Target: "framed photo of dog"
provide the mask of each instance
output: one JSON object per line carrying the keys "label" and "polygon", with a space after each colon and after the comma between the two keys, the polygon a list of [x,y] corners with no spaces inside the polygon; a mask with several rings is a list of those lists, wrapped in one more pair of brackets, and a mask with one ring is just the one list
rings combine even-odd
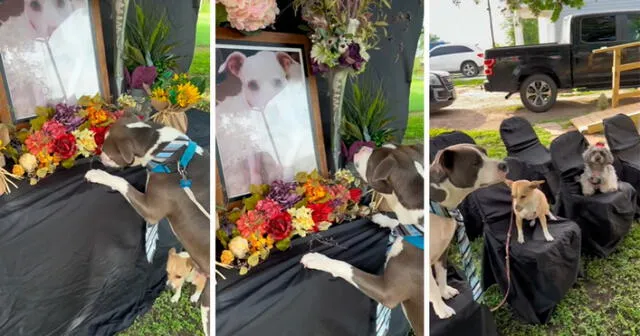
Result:
{"label": "framed photo of dog", "polygon": [[83,95],[94,95],[99,93],[107,99],[110,94],[101,20],[99,0],[78,0],[62,1],[48,0],[28,1],[17,0],[0,2],[0,123],[20,123],[35,116],[35,107],[60,102],[71,102]]}
{"label": "framed photo of dog", "polygon": [[246,36],[234,31],[217,28],[216,33],[216,97],[215,108],[216,120],[217,204],[223,206],[230,206],[250,194],[250,185],[270,183],[275,180],[293,181],[297,172],[317,170],[326,176],[327,166],[324,148],[316,82],[310,71],[310,63],[307,57],[311,46],[307,37],[303,35],[263,32],[258,35]]}

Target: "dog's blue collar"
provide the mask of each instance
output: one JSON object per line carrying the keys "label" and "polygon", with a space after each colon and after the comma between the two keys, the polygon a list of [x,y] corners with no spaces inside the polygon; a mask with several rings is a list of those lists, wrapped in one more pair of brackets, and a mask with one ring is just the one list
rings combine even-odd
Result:
{"label": "dog's blue collar", "polygon": [[[153,173],[163,173],[167,174],[177,172],[181,174],[180,186],[183,188],[191,187],[192,181],[187,178],[186,169],[196,153],[198,146],[196,143],[185,137],[178,138],[170,142],[147,163],[147,169]],[[170,160],[176,152],[184,147],[186,147],[180,157],[175,163],[175,169],[172,169],[170,165],[174,161]]]}
{"label": "dog's blue collar", "polygon": [[391,234],[394,236],[403,238],[403,240],[409,243],[422,250],[424,250],[424,232],[422,227],[415,225],[402,224],[397,226],[392,230]]}

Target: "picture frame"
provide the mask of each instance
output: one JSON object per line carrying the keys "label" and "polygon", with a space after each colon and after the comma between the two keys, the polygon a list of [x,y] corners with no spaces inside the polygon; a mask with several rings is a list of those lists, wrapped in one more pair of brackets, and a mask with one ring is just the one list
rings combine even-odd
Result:
{"label": "picture frame", "polygon": [[[71,8],[58,10],[67,12],[58,13],[59,20],[53,23],[50,19],[39,26],[33,24],[39,17],[30,12],[31,8],[25,6],[24,11],[11,18],[13,25],[4,25],[7,31],[16,30],[17,39],[23,39],[31,45],[21,45],[11,50],[0,48],[0,123],[13,124],[20,128],[28,126],[28,120],[36,116],[35,107],[57,102],[63,102],[72,97],[76,99],[83,95],[94,95],[98,93],[109,102],[111,98],[99,0],[76,0],[65,3]],[[68,47],[62,46],[63,41],[75,41],[66,37],[67,33],[73,32],[76,41],[85,40],[78,37],[78,26],[89,27],[93,57],[79,57],[82,61],[74,64],[76,60],[69,57]],[[36,77],[28,74],[20,78],[22,71],[12,70],[13,63],[11,59],[29,53],[29,57],[21,56],[41,65],[31,66],[38,69],[37,73],[44,74],[36,80],[29,80],[29,76]],[[30,103],[31,99],[21,99],[21,92],[28,92],[34,96],[38,95],[38,100]],[[33,31],[26,30],[20,26],[23,15],[33,27]],[[41,4],[40,15],[44,16],[49,7]],[[85,70],[95,68],[95,73]],[[76,71],[64,71],[69,68]],[[88,82],[85,78],[92,78]]]}
{"label": "picture frame", "polygon": [[[250,195],[247,184],[254,180],[251,176],[238,179],[224,171],[242,171],[250,175],[247,171],[253,171],[246,164],[238,169],[230,169],[231,153],[242,152],[224,149],[231,146],[225,143],[225,138],[244,139],[244,135],[233,133],[236,128],[226,123],[232,118],[227,111],[246,110],[235,108],[230,98],[243,97],[255,113],[251,114],[249,125],[256,125],[255,133],[268,134],[259,143],[270,148],[269,153],[276,155],[259,156],[259,166],[280,167],[276,169],[265,169],[261,171],[280,171],[285,181],[293,181],[292,173],[315,169],[325,177],[328,173],[327,160],[325,151],[317,85],[316,80],[311,70],[310,56],[311,44],[307,36],[298,34],[263,32],[253,35],[246,35],[230,29],[216,27],[216,106],[214,110],[216,114],[216,205],[221,209],[230,209],[242,206],[242,199]],[[275,113],[284,113],[288,116],[295,115],[295,119],[285,118],[291,130],[293,125],[303,125],[297,135],[305,141],[298,142],[293,140],[285,144],[282,126],[278,131],[279,122],[275,122]],[[301,156],[287,155],[289,144],[300,144],[305,154]],[[265,177],[261,182],[267,184],[278,178]],[[300,90],[295,94],[287,95],[286,91],[294,88]],[[309,154],[312,149],[315,162],[312,166]],[[286,73],[286,79],[278,79],[279,74]],[[252,126],[244,131],[252,136]],[[289,111],[288,103],[298,107]],[[281,83],[285,83],[285,89],[277,89]],[[263,132],[258,131],[258,125],[264,125]],[[303,96],[306,92],[306,100],[294,99]]]}

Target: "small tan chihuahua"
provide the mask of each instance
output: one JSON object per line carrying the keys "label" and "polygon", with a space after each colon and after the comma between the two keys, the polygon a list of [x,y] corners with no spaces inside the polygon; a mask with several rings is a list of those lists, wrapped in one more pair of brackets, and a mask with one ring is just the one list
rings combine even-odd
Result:
{"label": "small tan chihuahua", "polygon": [[194,303],[198,301],[205,287],[207,279],[205,275],[199,272],[191,258],[187,252],[176,253],[175,248],[170,248],[166,268],[168,276],[167,285],[169,285],[175,292],[170,301],[174,303],[179,301],[181,294],[181,290],[185,282],[194,284],[196,288],[194,294],[190,297],[190,301]]}
{"label": "small tan chihuahua", "polygon": [[506,180],[505,182],[511,189],[511,193],[513,201],[513,209],[516,217],[517,237],[517,241],[522,244],[524,243],[522,228],[523,219],[529,220],[532,228],[535,224],[536,218],[540,220],[544,235],[546,241],[552,241],[555,239],[549,234],[546,215],[555,220],[556,218],[550,211],[549,205],[545,195],[538,187],[544,183],[544,181],[536,181],[520,180],[516,181]]}

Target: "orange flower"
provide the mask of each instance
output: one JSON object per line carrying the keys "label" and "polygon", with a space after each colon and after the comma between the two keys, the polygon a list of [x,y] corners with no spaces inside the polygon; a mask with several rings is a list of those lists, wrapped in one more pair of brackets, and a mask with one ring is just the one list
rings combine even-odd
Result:
{"label": "orange flower", "polygon": [[228,250],[223,250],[221,256],[221,263],[227,265],[231,264],[232,261],[233,263],[234,257],[234,256],[232,252]]}
{"label": "orange flower", "polygon": [[108,114],[105,110],[96,108],[93,106],[91,106],[87,108],[87,115],[91,125],[94,126],[102,124],[108,120],[109,119],[109,115]]}
{"label": "orange flower", "polygon": [[326,197],[327,193],[326,189],[323,186],[319,185],[315,185],[315,186],[309,182],[308,182],[304,185],[305,193],[306,198],[307,197],[308,201],[312,203],[320,200]]}

